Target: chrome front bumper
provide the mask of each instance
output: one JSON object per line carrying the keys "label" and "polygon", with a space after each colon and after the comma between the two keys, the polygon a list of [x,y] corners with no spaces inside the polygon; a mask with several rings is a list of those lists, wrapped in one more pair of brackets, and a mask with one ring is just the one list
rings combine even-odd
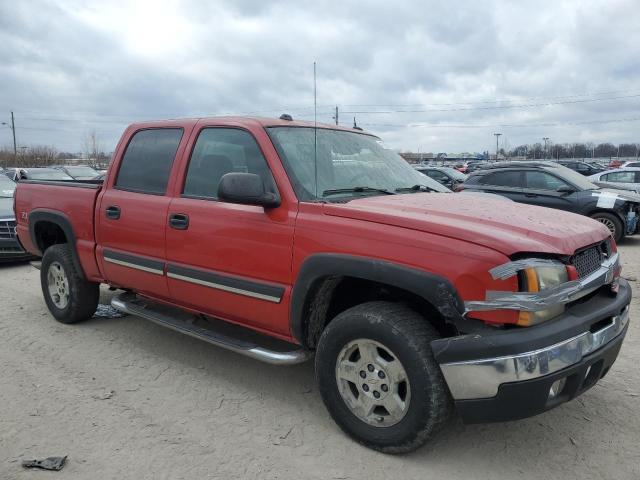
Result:
{"label": "chrome front bumper", "polygon": [[608,324],[595,332],[587,331],[547,347],[512,355],[439,364],[454,400],[482,399],[496,396],[501,385],[508,383],[529,380],[549,375],[578,363],[586,356],[596,351],[618,337],[625,329],[629,320],[629,307],[627,304],[620,314],[613,316]]}

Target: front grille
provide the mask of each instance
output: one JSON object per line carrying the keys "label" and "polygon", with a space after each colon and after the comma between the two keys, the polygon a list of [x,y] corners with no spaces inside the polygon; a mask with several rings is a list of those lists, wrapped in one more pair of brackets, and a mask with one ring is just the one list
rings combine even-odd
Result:
{"label": "front grille", "polygon": [[579,278],[585,277],[598,270],[603,262],[611,253],[610,239],[599,244],[582,250],[575,253],[570,259],[570,263],[575,266]]}
{"label": "front grille", "polygon": [[13,220],[0,220],[0,239],[15,239],[16,237],[15,228],[16,230],[16,222]]}

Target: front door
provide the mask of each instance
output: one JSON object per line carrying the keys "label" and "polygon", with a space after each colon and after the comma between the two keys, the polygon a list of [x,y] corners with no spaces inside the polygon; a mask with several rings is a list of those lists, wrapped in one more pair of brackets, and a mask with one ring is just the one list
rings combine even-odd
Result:
{"label": "front door", "polygon": [[[541,206],[575,212],[579,212],[579,206],[577,189],[558,177],[542,170],[530,170],[525,172],[525,194],[522,203],[526,203]],[[561,192],[557,189],[564,188],[572,188],[577,191],[572,192]]]}
{"label": "front door", "polygon": [[259,206],[228,203],[218,199],[218,184],[224,174],[234,172],[254,173],[261,177],[267,190],[277,194],[277,187],[263,154],[251,133],[239,128],[209,127],[200,131],[192,151],[181,194],[172,199],[169,209],[169,226],[166,237],[167,247],[167,276],[171,297],[185,306],[226,320],[247,322],[257,328],[285,336],[289,334],[287,299],[289,295],[295,214],[295,206],[287,204],[284,198],[281,206],[269,210]]}
{"label": "front door", "polygon": [[105,278],[111,284],[124,286],[154,297],[168,297],[168,285],[164,274],[165,262],[165,231],[170,198],[165,195],[174,159],[184,133],[182,128],[157,128],[137,131],[126,148],[115,179],[110,179],[101,198],[97,216],[98,247],[97,256],[101,263]]}

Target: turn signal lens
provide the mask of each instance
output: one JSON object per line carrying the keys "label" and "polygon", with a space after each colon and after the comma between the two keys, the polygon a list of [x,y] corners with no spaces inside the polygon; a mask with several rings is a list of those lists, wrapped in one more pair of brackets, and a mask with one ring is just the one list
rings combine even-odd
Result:
{"label": "turn signal lens", "polygon": [[[569,273],[565,265],[558,263],[557,265],[534,267],[529,267],[524,270],[524,275],[526,282],[526,291],[530,293],[536,293],[566,282],[569,280]],[[532,326],[549,320],[561,314],[565,308],[564,304],[559,304],[547,309],[532,312],[524,311],[520,311],[517,324],[521,326]]]}

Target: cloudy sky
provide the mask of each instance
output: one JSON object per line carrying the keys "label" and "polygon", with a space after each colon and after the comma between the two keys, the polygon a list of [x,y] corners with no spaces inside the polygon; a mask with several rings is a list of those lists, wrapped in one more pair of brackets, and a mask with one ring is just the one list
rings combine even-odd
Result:
{"label": "cloudy sky", "polygon": [[[495,148],[494,132],[501,132],[508,147],[540,140],[544,135],[559,143],[579,141],[640,142],[640,10],[637,0],[575,1],[412,1],[324,2],[243,0],[215,1],[56,1],[0,1],[0,121],[8,121],[11,109],[15,113],[18,145],[53,145],[59,150],[80,151],[87,135],[94,130],[106,151],[111,151],[126,124],[139,120],[229,114],[276,116],[285,111],[298,118],[313,119],[313,61],[317,62],[318,121],[332,122],[333,108],[338,104],[341,124],[357,123],[383,137],[387,145],[396,149],[441,152],[481,151]],[[11,146],[11,130],[0,125],[0,145]]]}

